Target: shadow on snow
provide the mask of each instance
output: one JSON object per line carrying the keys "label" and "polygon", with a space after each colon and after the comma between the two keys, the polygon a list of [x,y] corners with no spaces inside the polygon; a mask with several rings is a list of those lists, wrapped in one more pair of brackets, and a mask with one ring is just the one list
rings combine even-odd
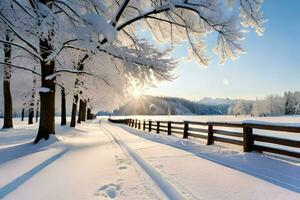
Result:
{"label": "shadow on snow", "polygon": [[62,156],[69,150],[67,149],[64,150],[56,154],[43,162],[30,170],[12,181],[1,188],[0,189],[0,199],[3,198],[10,193],[16,189],[21,185],[28,180],[33,176],[42,170],[50,164],[61,157]]}
{"label": "shadow on snow", "polygon": [[11,160],[21,157],[38,152],[43,151],[48,149],[42,149],[42,148],[47,146],[57,141],[58,141],[56,137],[50,137],[48,140],[42,141],[39,143],[35,145],[33,145],[33,142],[30,142],[22,144],[4,148],[2,149],[0,149],[0,164],[2,164]]}

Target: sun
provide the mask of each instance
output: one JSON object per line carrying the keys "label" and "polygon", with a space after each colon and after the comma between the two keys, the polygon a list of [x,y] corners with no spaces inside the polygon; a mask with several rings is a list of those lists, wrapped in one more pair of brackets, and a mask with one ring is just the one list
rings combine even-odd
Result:
{"label": "sun", "polygon": [[130,82],[130,84],[127,91],[128,91],[130,96],[131,96],[137,100],[141,98],[144,94],[145,89],[141,83],[134,79],[133,78]]}
{"label": "sun", "polygon": [[141,97],[143,94],[142,90],[138,88],[134,88],[134,90],[132,92],[132,96],[137,99]]}

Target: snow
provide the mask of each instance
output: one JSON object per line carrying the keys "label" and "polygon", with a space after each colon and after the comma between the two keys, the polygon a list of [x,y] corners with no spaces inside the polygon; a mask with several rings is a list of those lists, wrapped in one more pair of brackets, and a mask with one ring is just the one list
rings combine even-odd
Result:
{"label": "snow", "polygon": [[[208,122],[213,122],[234,123],[238,124],[247,123],[253,123],[270,125],[274,125],[292,127],[300,127],[300,116],[294,115],[288,116],[266,117],[260,117],[240,116],[236,117],[231,115],[200,115],[196,116],[174,115],[167,116],[165,115],[145,116],[139,115],[141,116],[119,116],[116,118],[127,118],[138,119],[145,120],[143,119],[150,120],[175,121],[179,121],[181,122],[185,121]],[[285,139],[289,139],[293,140],[300,141],[299,133],[286,132],[282,131],[273,131],[267,130],[253,129],[253,133],[258,135],[271,136]],[[261,142],[254,142],[257,144],[269,147],[273,147],[281,149],[299,152],[299,148],[289,147],[281,145],[272,144]],[[232,131],[242,133],[242,128],[221,127],[217,127],[218,130]],[[206,126],[202,126],[192,125],[192,127],[199,128],[207,128]],[[229,136],[221,136],[233,139],[237,139],[238,138],[233,138]],[[224,143],[221,143],[225,146],[228,145]]]}
{"label": "snow", "polygon": [[280,122],[282,123],[278,122],[272,122],[257,120],[245,120],[240,123],[252,124],[267,125],[279,126],[294,127],[300,127],[300,123],[290,123]]}
{"label": "snow", "polygon": [[53,80],[55,78],[57,78],[55,77],[61,75],[57,73],[53,73],[55,74],[50,75],[45,78],[45,80]]}
{"label": "snow", "polygon": [[45,93],[46,93],[50,92],[50,88],[42,87],[38,89],[38,92]]}
{"label": "snow", "polygon": [[207,146],[192,140],[184,140],[176,137],[159,134],[150,134],[122,125],[111,124],[104,119],[99,123],[99,119],[83,123],[76,128],[63,127],[57,126],[57,134],[46,141],[32,145],[37,129],[37,124],[29,125],[15,118],[15,129],[0,130],[0,198],[7,199],[124,199],[275,199],[287,199],[291,200],[300,198],[300,163],[285,161],[261,154],[253,153],[247,153],[217,145]]}
{"label": "snow", "polygon": [[117,35],[117,30],[109,23],[107,21],[104,17],[95,13],[90,13],[92,14],[86,14],[81,16],[88,24],[89,26],[85,27],[91,29],[85,32],[87,33],[91,32],[91,30],[99,34],[104,34],[105,38],[110,42],[114,41],[116,39]]}

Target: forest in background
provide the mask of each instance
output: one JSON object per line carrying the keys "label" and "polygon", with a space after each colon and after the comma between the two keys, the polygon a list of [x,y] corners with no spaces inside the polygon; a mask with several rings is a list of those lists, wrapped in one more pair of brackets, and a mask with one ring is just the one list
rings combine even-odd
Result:
{"label": "forest in background", "polygon": [[117,115],[228,115],[245,115],[264,116],[295,115],[300,114],[300,92],[285,92],[283,96],[275,95],[271,95],[264,98],[253,100],[249,100],[222,98],[213,99],[206,97],[198,101],[191,101],[186,99],[174,97],[158,97],[146,95],[138,99],[133,98],[118,109],[114,110],[112,113],[106,112],[99,112],[100,115],[110,115],[108,114]]}

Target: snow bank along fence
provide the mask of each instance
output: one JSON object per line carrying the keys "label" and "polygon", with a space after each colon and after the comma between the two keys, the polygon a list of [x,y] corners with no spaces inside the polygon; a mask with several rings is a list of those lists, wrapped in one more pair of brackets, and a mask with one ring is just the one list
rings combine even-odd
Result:
{"label": "snow bank along fence", "polygon": [[[294,133],[300,133],[300,127],[296,127],[275,125],[256,123],[239,123],[217,122],[205,122],[185,121],[181,122],[169,121],[153,121],[149,120],[127,119],[110,119],[108,120],[114,123],[121,123],[138,129],[147,130],[150,132],[161,133],[167,133],[167,135],[176,134],[182,134],[183,138],[193,137],[202,139],[206,139],[207,145],[212,145],[215,141],[239,145],[243,146],[243,151],[246,152],[256,151],[261,152],[269,152],[293,157],[300,158],[300,141],[279,137],[268,136],[255,134],[253,131],[254,129],[274,131]],[[225,128],[236,129],[241,131],[221,130]],[[290,147],[288,148],[279,148],[282,147]]]}

